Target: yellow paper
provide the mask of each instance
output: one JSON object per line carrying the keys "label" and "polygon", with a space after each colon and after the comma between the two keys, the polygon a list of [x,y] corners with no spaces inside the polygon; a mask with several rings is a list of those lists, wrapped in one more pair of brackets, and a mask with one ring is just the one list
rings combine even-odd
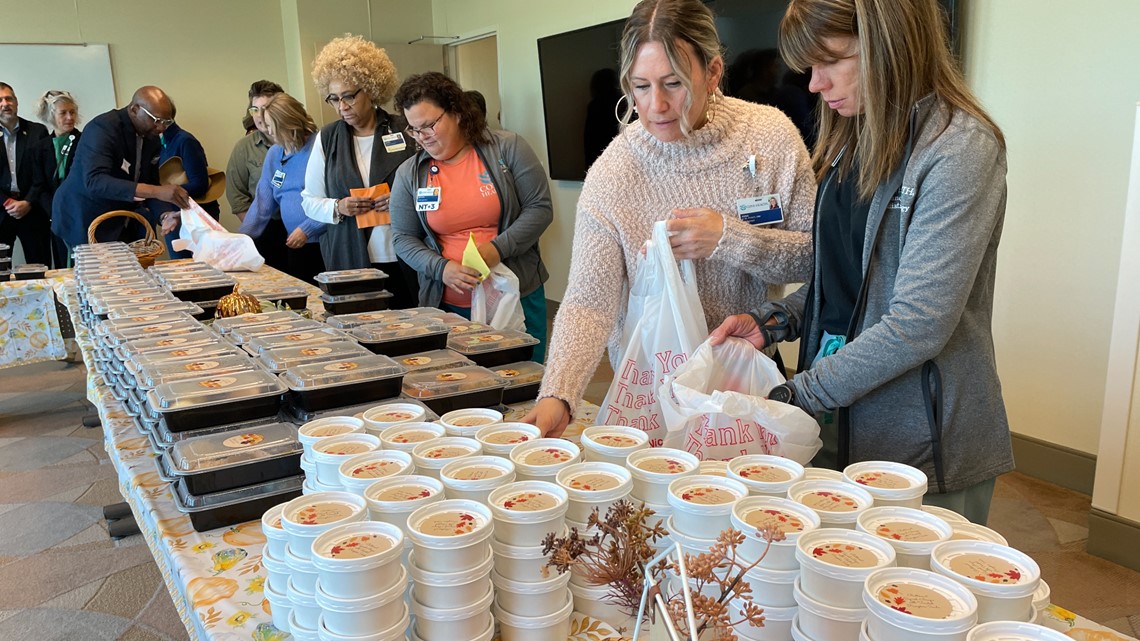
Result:
{"label": "yellow paper", "polygon": [[468,243],[463,254],[462,265],[475,269],[479,271],[481,280],[486,278],[490,273],[490,269],[481,255],[476,244],[473,233],[470,233]]}

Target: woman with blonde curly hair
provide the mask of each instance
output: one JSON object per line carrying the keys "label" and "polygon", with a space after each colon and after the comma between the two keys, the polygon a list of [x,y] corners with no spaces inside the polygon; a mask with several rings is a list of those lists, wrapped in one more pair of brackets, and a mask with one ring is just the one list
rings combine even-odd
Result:
{"label": "woman with blonde curly hair", "polygon": [[[42,95],[38,102],[36,113],[40,120],[52,130],[52,135],[40,140],[31,150],[33,166],[33,181],[28,198],[36,203],[50,218],[53,198],[57,189],[69,172],[74,160],[74,151],[82,134],[77,125],[80,119],[76,99],[68,91],[50,90]],[[60,238],[48,230],[50,237],[52,260],[56,268],[66,267],[68,263],[68,254],[66,246]]]}
{"label": "woman with blonde curly hair", "polygon": [[[318,134],[305,172],[305,188],[302,193],[303,207],[308,217],[328,225],[321,241],[321,249],[326,269],[337,270],[367,267],[374,264],[389,274],[388,289],[394,294],[393,307],[410,307],[416,304],[414,271],[399,262],[394,250],[388,216],[388,195],[372,198],[353,196],[351,190],[392,183],[397,167],[415,151],[402,132],[406,124],[403,118],[387,113],[380,105],[390,101],[397,87],[397,71],[384,50],[359,36],[348,35],[331,40],[321,51],[313,63],[312,77],[324,100],[338,112],[340,120],[324,127]],[[359,227],[357,216],[378,211],[381,224]]]}

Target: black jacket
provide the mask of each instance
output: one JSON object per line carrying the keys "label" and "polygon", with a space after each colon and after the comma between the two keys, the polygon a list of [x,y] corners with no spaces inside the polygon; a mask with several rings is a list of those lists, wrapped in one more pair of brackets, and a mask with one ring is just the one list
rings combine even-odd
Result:
{"label": "black jacket", "polygon": [[[33,167],[33,180],[27,197],[33,202],[33,206],[43,210],[50,216],[54,194],[63,180],[58,176],[54,137],[50,135],[35,144],[31,152],[31,160]],[[64,161],[65,165],[64,174],[65,178],[70,171],[74,162],[74,153],[81,135],[81,131],[77,129],[71,135],[75,137],[64,147],[65,153]]]}
{"label": "black jacket", "polygon": [[[17,131],[16,148],[16,159],[17,181],[21,195],[21,199],[27,199],[27,195],[33,183],[33,165],[30,152],[37,142],[49,136],[46,127],[41,124],[32,122],[19,117],[19,127]],[[5,145],[0,145],[0,191],[5,198],[14,196],[11,187],[11,174]]]}

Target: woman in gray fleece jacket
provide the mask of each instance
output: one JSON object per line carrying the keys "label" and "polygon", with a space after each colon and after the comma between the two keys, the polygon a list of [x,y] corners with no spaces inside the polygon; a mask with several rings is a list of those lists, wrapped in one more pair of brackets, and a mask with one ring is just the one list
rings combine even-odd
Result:
{"label": "woman in gray fleece jacket", "polygon": [[790,296],[763,304],[756,313],[730,317],[712,335],[714,344],[731,335],[744,337],[759,348],[781,340],[801,339],[800,363],[804,370],[768,394],[770,399],[793,403],[819,416],[825,445],[820,462],[841,469],[849,462],[892,459],[924,470],[931,481],[925,502],[947,506],[982,524],[986,520],[996,476],[1013,468],[1009,429],[996,368],[991,327],[996,260],[1006,201],[1006,161],[1003,135],[969,91],[949,52],[936,0],[793,0],[781,24],[780,49],[792,68],[812,70],[811,90],[821,94],[820,136],[812,161],[820,184],[816,200],[814,275],[810,283]]}

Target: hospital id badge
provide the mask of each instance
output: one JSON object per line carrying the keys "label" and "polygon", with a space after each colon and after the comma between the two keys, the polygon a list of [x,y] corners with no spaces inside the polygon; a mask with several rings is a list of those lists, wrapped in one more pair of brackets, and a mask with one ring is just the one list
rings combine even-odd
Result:
{"label": "hospital id badge", "polygon": [[382,142],[387,153],[396,153],[404,151],[406,148],[406,140],[401,132],[397,132],[382,136]]}
{"label": "hospital id badge", "polygon": [[439,208],[441,196],[441,191],[439,187],[424,187],[417,189],[415,204],[416,206],[416,211],[435,211]]}
{"label": "hospital id badge", "polygon": [[780,194],[771,194],[761,196],[737,199],[736,204],[737,214],[742,221],[753,225],[770,225],[784,222]]}

